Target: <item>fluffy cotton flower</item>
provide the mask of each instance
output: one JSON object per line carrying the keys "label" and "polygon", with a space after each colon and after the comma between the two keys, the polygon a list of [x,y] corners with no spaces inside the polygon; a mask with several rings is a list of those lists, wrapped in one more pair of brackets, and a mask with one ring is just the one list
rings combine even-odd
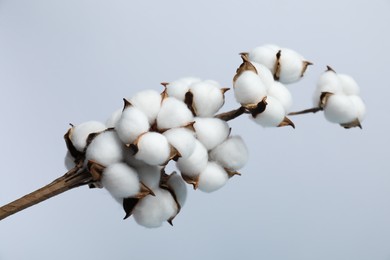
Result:
{"label": "fluffy cotton flower", "polygon": [[215,162],[208,162],[208,163],[205,169],[200,173],[199,178],[198,188],[202,191],[207,192],[213,192],[219,189],[224,186],[227,182],[229,178],[229,177],[227,173],[224,168],[217,163]]}
{"label": "fluffy cotton flower", "polygon": [[140,200],[137,204],[133,211],[133,215],[135,220],[138,224],[148,228],[156,228],[161,226],[163,222],[168,220],[175,215],[178,209],[176,203],[174,199],[169,191],[162,189],[158,188],[153,190],[155,196],[147,196]]}
{"label": "fluffy cotton flower", "polygon": [[354,105],[353,101],[351,101],[350,97],[345,95],[339,94],[335,94],[328,97],[326,104],[324,108],[324,114],[326,119],[331,122],[341,124],[349,123],[355,120],[358,116],[356,107]]}
{"label": "fluffy cotton flower", "polygon": [[276,65],[277,59],[276,55],[277,53],[280,49],[280,47],[273,45],[268,44],[266,45],[258,46],[249,52],[249,60],[261,64],[265,65],[272,73],[274,73]]}
{"label": "fluffy cotton flower", "polygon": [[164,99],[160,110],[157,117],[157,125],[158,129],[163,130],[169,129],[171,128],[184,126],[192,122],[193,118],[192,112],[188,108],[185,104],[177,99],[172,97],[169,97]]}
{"label": "fluffy cotton flower", "polygon": [[271,96],[277,99],[283,106],[286,113],[289,112],[292,105],[292,96],[290,92],[282,83],[275,81],[274,80],[274,84],[268,89],[268,96]]}
{"label": "fluffy cotton flower", "polygon": [[210,158],[219,163],[223,167],[232,171],[236,171],[240,169],[245,165],[248,160],[249,154],[248,150],[243,140],[240,136],[231,136],[226,140],[215,148],[210,152]]}
{"label": "fluffy cotton flower", "polygon": [[166,92],[169,97],[174,97],[180,101],[184,101],[186,93],[188,92],[191,84],[202,81],[198,78],[190,77],[185,77],[187,78],[183,78],[173,81],[166,85]]}
{"label": "fluffy cotton flower", "polygon": [[135,141],[141,134],[146,132],[149,130],[150,126],[147,116],[138,108],[134,106],[128,106],[123,110],[122,114],[115,127],[119,137],[125,144],[129,144]]}
{"label": "fluffy cotton flower", "polygon": [[279,62],[279,74],[277,70],[276,74],[279,81],[285,84],[288,84],[296,82],[301,78],[306,70],[307,66],[311,64],[304,59],[302,55],[293,50],[286,48],[282,48],[281,50]]}
{"label": "fluffy cotton flower", "polygon": [[170,156],[171,152],[171,148],[166,137],[160,133],[154,132],[147,132],[139,137],[136,142],[137,151],[135,155],[135,159],[141,160],[150,165],[161,165],[167,162]]}
{"label": "fluffy cotton flower", "polygon": [[252,104],[256,104],[260,102],[266,95],[267,88],[259,76],[253,71],[248,70],[241,73],[236,79],[233,84],[234,88],[234,94],[237,102],[243,105]]}
{"label": "fluffy cotton flower", "polygon": [[351,76],[344,74],[337,74],[340,81],[343,93],[347,95],[359,95],[360,91],[360,89],[357,83]]}
{"label": "fluffy cotton flower", "polygon": [[196,133],[197,139],[205,146],[208,151],[212,149],[224,141],[228,137],[230,132],[230,128],[227,122],[217,118],[201,118],[197,117],[199,118],[195,118],[195,124],[193,125]]}
{"label": "fluffy cotton flower", "polygon": [[267,104],[265,111],[257,115],[254,119],[254,121],[258,124],[262,125],[264,127],[276,127],[280,125],[283,121],[286,115],[286,112],[281,102],[275,98],[271,96],[268,96],[266,100]]}
{"label": "fluffy cotton flower", "polygon": [[78,151],[83,152],[86,147],[87,143],[86,144],[88,136],[92,133],[97,133],[102,131],[106,129],[106,127],[103,123],[96,121],[88,121],[75,126],[71,129],[70,135],[69,137],[73,145]]}
{"label": "fluffy cotton flower", "polygon": [[111,115],[107,120],[105,124],[107,128],[114,128],[119,120],[122,114],[122,110],[124,109],[119,109],[115,111],[111,114]]}
{"label": "fluffy cotton flower", "polygon": [[207,150],[203,144],[197,140],[195,142],[195,147],[193,152],[189,157],[185,158],[179,158],[176,164],[177,168],[184,174],[187,176],[195,177],[199,175],[201,171],[203,171],[207,164],[208,158],[208,154]]}
{"label": "fluffy cotton flower", "polygon": [[88,147],[86,151],[86,161],[90,160],[95,161],[100,164],[106,166],[121,161],[123,158],[123,150],[124,146],[118,137],[115,131],[106,131],[97,135],[92,141]]}
{"label": "fluffy cotton flower", "polygon": [[195,146],[195,133],[189,129],[180,127],[181,128],[173,128],[166,131],[162,134],[168,139],[168,141],[179,153],[181,158],[186,158],[190,156],[194,150]]}
{"label": "fluffy cotton flower", "polygon": [[157,166],[148,165],[144,165],[142,166],[136,167],[137,173],[138,171],[140,181],[148,187],[152,189],[154,189],[159,186],[161,174],[161,167]]}
{"label": "fluffy cotton flower", "polygon": [[275,82],[272,72],[264,65],[256,62],[251,61],[252,65],[256,68],[257,72],[258,75],[268,90]]}
{"label": "fluffy cotton flower", "polygon": [[208,80],[210,81],[204,81],[193,83],[190,87],[190,91],[193,95],[193,107],[198,117],[209,117],[214,115],[221,108],[224,103],[224,90],[222,90],[217,82]]}
{"label": "fluffy cotton flower", "polygon": [[124,163],[114,163],[105,168],[103,172],[101,182],[104,188],[106,188],[114,198],[125,198],[133,196],[137,194],[140,190],[140,185],[138,175],[135,170]]}
{"label": "fluffy cotton flower", "polygon": [[314,106],[319,106],[321,93],[326,92],[327,92],[335,94],[339,94],[343,93],[343,89],[341,83],[341,82],[337,74],[331,69],[329,69],[323,73],[320,77],[317,82],[317,86],[313,97],[313,102]]}
{"label": "fluffy cotton flower", "polygon": [[354,105],[355,108],[357,112],[357,119],[361,122],[364,120],[366,112],[366,108],[364,103],[360,96],[354,95],[348,97],[350,98],[350,99]]}
{"label": "fluffy cotton flower", "polygon": [[184,181],[180,175],[175,172],[173,172],[169,177],[168,181],[167,183],[168,187],[172,189],[175,195],[177,201],[181,207],[183,207],[185,203],[187,196],[187,187]]}
{"label": "fluffy cotton flower", "polygon": [[147,117],[150,124],[153,124],[161,107],[161,105],[162,99],[161,94],[156,91],[152,90],[145,90],[137,93],[129,99],[129,102],[134,106],[140,109]]}

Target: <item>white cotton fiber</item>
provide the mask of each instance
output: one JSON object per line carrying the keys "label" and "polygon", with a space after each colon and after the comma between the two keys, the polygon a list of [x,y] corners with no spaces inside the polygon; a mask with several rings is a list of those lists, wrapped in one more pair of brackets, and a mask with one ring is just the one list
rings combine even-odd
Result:
{"label": "white cotton fiber", "polygon": [[195,177],[199,175],[201,171],[203,171],[207,164],[208,158],[208,154],[207,150],[202,143],[200,143],[197,139],[195,142],[195,148],[193,152],[189,157],[185,158],[179,158],[176,164],[177,168],[183,173],[191,177]]}
{"label": "white cotton fiber", "polygon": [[224,141],[228,137],[230,132],[230,128],[227,122],[218,118],[202,118],[196,117],[194,127],[197,138],[206,148],[208,150],[212,149]]}
{"label": "white cotton fiber", "polygon": [[289,89],[280,82],[275,81],[273,85],[268,89],[268,96],[271,96],[275,98],[283,105],[284,109],[286,112],[287,113],[289,112],[293,102],[291,93],[290,93]]}
{"label": "white cotton fiber", "polygon": [[254,121],[258,124],[262,125],[264,127],[277,127],[284,119],[286,115],[286,113],[282,104],[282,103],[275,98],[271,96],[268,96],[266,100],[267,104],[265,111],[257,115],[254,119]]}
{"label": "white cotton fiber", "polygon": [[205,192],[213,192],[223,187],[227,182],[229,178],[229,177],[225,169],[215,162],[208,162],[208,163],[205,169],[200,173],[198,185],[198,189]]}
{"label": "white cotton fiber", "polygon": [[210,152],[210,158],[219,163],[223,167],[232,171],[236,171],[242,168],[247,163],[249,155],[248,149],[243,140],[240,136],[231,136],[226,140],[215,148]]}
{"label": "white cotton fiber", "polygon": [[119,109],[115,111],[114,111],[108,119],[107,118],[106,124],[105,124],[107,128],[114,128],[119,120],[121,116],[122,112],[123,109]]}
{"label": "white cotton fiber", "polygon": [[337,74],[338,77],[340,81],[343,93],[347,95],[359,95],[360,91],[360,89],[357,83],[351,76],[344,74]]}
{"label": "white cotton fiber", "polygon": [[255,48],[249,52],[249,60],[258,63],[265,65],[272,73],[272,75],[275,71],[274,72],[276,61],[277,61],[276,56],[277,52],[281,49],[278,46],[274,45],[263,45]]}
{"label": "white cotton fiber", "polygon": [[130,167],[125,163],[114,163],[105,168],[103,172],[101,182],[104,188],[106,188],[114,198],[120,199],[121,198],[127,198],[136,195],[140,190],[140,185],[138,175],[135,169]]}
{"label": "white cotton fiber", "polygon": [[91,160],[95,161],[103,166],[107,166],[114,163],[121,161],[123,158],[123,152],[124,146],[123,144],[117,135],[115,131],[105,131],[96,136],[92,141],[88,147],[86,151],[86,161]]}
{"label": "white cotton fiber", "polygon": [[169,97],[174,97],[180,101],[184,101],[185,97],[185,95],[189,90],[191,84],[202,81],[198,78],[190,77],[185,77],[187,78],[182,78],[175,81],[169,83],[166,87],[166,91]]}
{"label": "white cotton fiber", "polygon": [[224,95],[218,83],[214,81],[208,81],[196,82],[190,86],[190,91],[193,95],[193,106],[195,110],[198,117],[209,117],[214,115],[223,106],[224,102]]}
{"label": "white cotton fiber", "polygon": [[137,93],[129,99],[129,102],[134,106],[140,109],[147,117],[150,124],[153,124],[161,107],[161,105],[162,99],[161,94],[154,90],[145,90]]}
{"label": "white cotton fiber", "polygon": [[195,146],[195,140],[196,140],[194,132],[186,128],[171,128],[163,133],[163,134],[167,139],[170,144],[177,150],[182,158],[186,158],[190,156],[194,150]]}
{"label": "white cotton fiber", "polygon": [[127,106],[123,111],[120,118],[117,123],[115,127],[119,137],[125,144],[129,144],[134,142],[141,134],[146,132],[149,130],[150,126],[148,119],[144,112],[143,112],[138,108],[134,106]]}
{"label": "white cotton fiber", "polygon": [[252,104],[256,104],[260,102],[266,95],[267,88],[263,82],[260,78],[255,72],[251,71],[243,71],[233,84],[234,88],[234,94],[237,102],[243,105]]}
{"label": "white cotton fiber", "polygon": [[140,181],[148,187],[152,189],[153,189],[159,186],[161,177],[161,167],[159,166],[144,165],[135,168],[137,171],[139,175]]}
{"label": "white cotton fiber", "polygon": [[265,65],[256,62],[252,62],[251,60],[252,65],[256,68],[257,72],[258,75],[268,90],[271,86],[272,86],[275,81],[272,73]]}
{"label": "white cotton fiber", "polygon": [[280,57],[279,62],[280,70],[279,77],[279,81],[285,84],[288,84],[296,82],[302,77],[307,65],[305,60],[302,55],[301,55],[295,51],[287,48],[282,48]]}
{"label": "white cotton fiber", "polygon": [[157,117],[157,125],[158,129],[163,130],[169,129],[171,128],[184,126],[192,122],[193,118],[192,112],[188,108],[185,103],[177,99],[172,97],[168,97],[163,100],[162,106]]}
{"label": "white cotton fiber", "polygon": [[167,184],[173,191],[175,194],[177,201],[181,207],[183,207],[185,203],[187,196],[187,186],[186,184],[180,175],[175,172],[173,172],[169,177]]}
{"label": "white cotton fiber", "polygon": [[144,161],[136,159],[135,157],[135,153],[132,147],[125,146],[124,148],[123,157],[124,161],[130,166],[135,168],[147,165]]}
{"label": "white cotton fiber", "polygon": [[76,165],[74,161],[74,159],[72,155],[71,155],[69,151],[67,151],[64,159],[64,164],[65,166],[68,171],[74,168]]}
{"label": "white cotton fiber", "polygon": [[330,95],[324,109],[324,114],[326,119],[331,122],[341,124],[349,123],[357,119],[357,110],[353,102],[348,96],[341,94]]}
{"label": "white cotton fiber", "polygon": [[105,130],[106,126],[102,123],[97,121],[89,121],[82,123],[73,127],[71,131],[70,138],[71,141],[73,145],[78,151],[83,152],[86,146],[86,142],[88,137],[91,133],[97,133]]}
{"label": "white cotton fiber", "polygon": [[166,137],[160,133],[154,132],[148,132],[138,137],[136,145],[138,149],[135,155],[135,159],[141,160],[150,165],[161,165],[167,162],[170,156],[171,152],[171,148]]}
{"label": "white cotton fiber", "polygon": [[366,107],[363,101],[360,96],[354,95],[352,95],[348,97],[350,98],[350,99],[354,105],[355,109],[356,108],[357,114],[357,118],[361,123],[364,119],[366,114]]}
{"label": "white cotton fiber", "polygon": [[156,228],[161,226],[163,222],[167,221],[168,219],[176,214],[178,209],[177,205],[169,191],[162,189],[158,188],[153,190],[155,196],[147,196],[141,199],[137,204],[133,211],[133,216],[135,220],[138,224],[148,228]]}

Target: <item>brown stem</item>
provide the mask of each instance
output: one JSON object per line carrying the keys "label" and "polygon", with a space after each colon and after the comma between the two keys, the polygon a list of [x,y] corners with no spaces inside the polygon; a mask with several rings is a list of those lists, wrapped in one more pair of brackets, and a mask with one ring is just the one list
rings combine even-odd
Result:
{"label": "brown stem", "polygon": [[295,112],[291,112],[287,115],[297,115],[311,113],[315,113],[324,109],[320,108],[321,107],[315,107],[313,108],[307,109],[300,111]]}
{"label": "brown stem", "polygon": [[241,106],[240,108],[230,111],[216,115],[215,114],[215,118],[217,118],[221,119],[225,121],[229,121],[236,118],[245,113],[246,113],[246,109],[245,108]]}
{"label": "brown stem", "polygon": [[64,192],[77,187],[88,184],[92,178],[90,173],[86,171],[80,171],[81,166],[76,166],[62,176],[54,180],[54,181],[47,185],[10,203],[5,205],[0,208],[0,220],[1,220],[11,215],[43,201]]}

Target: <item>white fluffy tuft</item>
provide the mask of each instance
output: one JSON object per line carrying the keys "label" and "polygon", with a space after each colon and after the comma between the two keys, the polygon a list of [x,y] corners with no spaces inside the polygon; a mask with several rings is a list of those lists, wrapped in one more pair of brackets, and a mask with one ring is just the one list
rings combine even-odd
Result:
{"label": "white fluffy tuft", "polygon": [[182,158],[186,158],[190,156],[194,150],[195,146],[195,140],[196,140],[194,132],[186,128],[173,128],[164,132],[163,135],[167,138],[169,143],[179,152]]}
{"label": "white fluffy tuft", "polygon": [[142,166],[136,167],[136,169],[139,175],[140,181],[148,187],[152,189],[153,189],[159,186],[160,182],[161,174],[161,167],[157,166],[146,165]]}
{"label": "white fluffy tuft", "polygon": [[104,188],[106,188],[114,198],[118,199],[123,198],[127,198],[136,195],[140,191],[140,187],[139,180],[136,170],[124,163],[114,163],[105,168],[103,172],[101,182]]}
{"label": "white fluffy tuft", "polygon": [[188,77],[184,78],[182,78],[175,81],[169,83],[166,87],[166,91],[169,97],[173,97],[181,101],[184,101],[185,97],[185,95],[189,90],[191,84],[202,81],[198,78]]}
{"label": "white fluffy tuft", "polygon": [[198,186],[199,190],[206,192],[213,192],[223,187],[227,182],[229,178],[228,174],[227,173],[224,168],[217,163],[215,162],[208,162],[207,166],[206,167],[201,173],[199,177],[199,179]]}
{"label": "white fluffy tuft", "polygon": [[70,139],[73,145],[78,151],[83,152],[86,146],[86,142],[88,137],[91,133],[97,133],[105,130],[106,126],[102,123],[97,121],[88,121],[73,127],[71,132]]}
{"label": "white fluffy tuft", "polygon": [[180,171],[188,176],[193,176],[193,177],[197,176],[201,173],[200,172],[204,170],[207,164],[208,160],[208,154],[207,150],[202,143],[197,140],[195,142],[195,148],[193,152],[189,157],[185,158],[179,158],[176,164],[177,167]]}
{"label": "white fluffy tuft", "polygon": [[197,138],[206,148],[208,150],[212,149],[221,143],[229,136],[230,130],[228,123],[226,121],[216,118],[202,118],[196,117],[194,126]]}
{"label": "white fluffy tuft", "polygon": [[183,207],[185,203],[187,196],[187,186],[186,184],[180,175],[175,172],[173,172],[170,176],[167,184],[168,184],[169,187],[173,189],[173,191],[175,194],[177,201],[181,207]]}
{"label": "white fluffy tuft", "polygon": [[341,84],[342,89],[344,94],[349,95],[359,95],[360,91],[360,89],[357,83],[351,76],[344,74],[337,74]]}
{"label": "white fluffy tuft", "polygon": [[326,105],[324,109],[324,114],[326,119],[331,122],[340,124],[349,123],[353,121],[358,118],[357,110],[355,107],[353,102],[348,96],[340,94],[330,96],[327,100]]}
{"label": "white fluffy tuft", "polygon": [[138,108],[134,106],[128,106],[123,110],[122,114],[115,127],[119,137],[125,144],[129,144],[135,141],[141,134],[146,132],[149,130],[150,126],[148,119],[144,112],[143,112]]}
{"label": "white fluffy tuft", "polygon": [[224,96],[218,83],[214,81],[208,80],[209,81],[196,82],[190,86],[190,90],[193,95],[193,105],[195,109],[197,116],[202,117],[208,117],[212,116],[219,111],[219,109],[223,106],[224,102]]}
{"label": "white fluffy tuft", "polygon": [[121,116],[122,112],[123,109],[119,109],[115,111],[111,114],[111,115],[107,120],[105,124],[107,128],[114,128],[119,120]]}
{"label": "white fluffy tuft", "polygon": [[230,170],[236,171],[242,168],[247,163],[249,155],[248,149],[243,140],[240,136],[231,136],[226,140],[215,148],[210,152],[210,158],[219,163],[223,167]]}
{"label": "white fluffy tuft", "polygon": [[152,90],[145,90],[137,93],[129,99],[129,102],[133,105],[138,108],[147,116],[149,123],[149,124],[153,124],[161,107],[161,105],[162,99],[161,94],[156,91]]}
{"label": "white fluffy tuft", "polygon": [[279,81],[285,84],[288,84],[296,82],[301,79],[305,60],[304,60],[303,56],[296,52],[296,51],[286,48],[282,48],[281,50],[281,54],[279,62],[280,66],[280,70]]}
{"label": "white fluffy tuft", "polygon": [[264,127],[277,127],[284,119],[286,115],[286,112],[281,102],[275,98],[271,96],[268,96],[266,100],[267,104],[265,111],[257,115],[254,119],[254,121],[258,124],[262,125]]}
{"label": "white fluffy tuft", "polygon": [[276,62],[276,56],[277,52],[281,49],[278,46],[274,45],[263,45],[255,48],[249,52],[249,57],[250,61],[253,61],[257,63],[265,65],[272,73],[273,75]]}
{"label": "white fluffy tuft", "polygon": [[289,112],[293,102],[292,96],[288,88],[281,83],[282,82],[274,81],[274,83],[268,90],[268,96],[271,96],[275,98],[283,105],[284,109],[286,112],[287,113]]}
{"label": "white fluffy tuft", "polygon": [[135,159],[141,160],[150,165],[161,165],[168,161],[169,157],[170,157],[171,149],[167,139],[164,135],[156,132],[147,132],[139,137],[136,144],[138,149],[137,153],[135,155]]}
{"label": "white fluffy tuft", "polygon": [[162,106],[158,114],[157,119],[157,123],[158,129],[167,129],[184,126],[192,122],[193,118],[192,112],[188,108],[183,102],[177,99],[172,97],[168,97],[163,100]]}
{"label": "white fluffy tuft", "polygon": [[244,71],[236,80],[234,83],[234,94],[237,101],[238,102],[243,105],[252,104],[256,104],[260,102],[266,95],[266,91],[267,89],[265,85],[259,76],[255,72],[251,71]]}

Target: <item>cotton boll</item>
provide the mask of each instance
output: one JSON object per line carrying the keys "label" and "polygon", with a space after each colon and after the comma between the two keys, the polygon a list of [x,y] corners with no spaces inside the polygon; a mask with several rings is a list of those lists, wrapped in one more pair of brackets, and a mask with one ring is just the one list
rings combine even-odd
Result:
{"label": "cotton boll", "polygon": [[73,145],[78,151],[83,152],[87,144],[87,140],[88,136],[92,133],[97,133],[102,131],[106,129],[106,127],[103,123],[96,121],[88,121],[75,126],[71,129],[70,139]]}
{"label": "cotton boll", "polygon": [[224,168],[217,163],[215,162],[208,162],[208,163],[205,169],[200,173],[199,178],[198,188],[202,191],[207,192],[213,192],[219,189],[224,186],[227,182],[229,178],[229,177],[227,173]]}
{"label": "cotton boll", "polygon": [[207,164],[208,158],[208,154],[207,150],[202,143],[197,140],[195,142],[195,147],[193,152],[189,157],[185,158],[179,158],[176,164],[177,168],[183,173],[187,176],[194,177],[198,176],[199,175],[201,171],[203,171]]}
{"label": "cotton boll", "polygon": [[201,118],[197,117],[199,118],[195,118],[195,124],[193,125],[196,133],[197,139],[205,146],[208,151],[212,149],[224,141],[228,137],[230,132],[230,128],[227,122],[223,120],[216,118]]}
{"label": "cotton boll", "polygon": [[159,166],[144,165],[142,166],[136,167],[136,169],[139,175],[140,181],[148,187],[152,189],[154,189],[159,186],[160,181],[161,177],[161,167]]}
{"label": "cotton boll", "polygon": [[281,50],[279,62],[279,71],[277,71],[275,75],[276,75],[279,81],[285,84],[288,84],[296,82],[301,79],[305,71],[307,66],[312,63],[305,61],[302,55],[293,50],[286,48],[282,48]]}
{"label": "cotton boll", "polygon": [[107,128],[114,128],[119,120],[121,116],[122,112],[123,109],[119,109],[115,111],[114,111],[111,116],[107,119],[106,124],[105,124]]}
{"label": "cotton boll", "polygon": [[157,126],[159,130],[166,130],[171,128],[184,126],[188,124],[193,121],[193,117],[192,113],[188,108],[185,103],[182,102],[177,99],[172,97],[169,97],[164,99],[160,110],[157,117]]}
{"label": "cotton boll", "polygon": [[161,94],[156,91],[152,90],[146,90],[139,92],[129,99],[129,102],[134,106],[138,108],[147,116],[149,123],[149,124],[153,124],[161,107],[161,105],[162,99]]}
{"label": "cotton boll", "polygon": [[224,102],[224,95],[222,90],[217,82],[209,80],[209,81],[198,82],[194,83],[190,86],[190,91],[193,95],[193,106],[197,116],[202,117],[208,117],[212,116],[223,106]]}
{"label": "cotton boll", "polygon": [[105,131],[96,136],[92,141],[88,147],[86,151],[86,161],[92,160],[104,166],[107,166],[114,163],[121,161],[123,158],[123,152],[124,146],[123,144],[117,135],[115,131]]}
{"label": "cotton boll", "polygon": [[342,94],[343,92],[342,85],[341,87],[341,82],[338,76],[333,70],[329,69],[323,73],[320,77],[317,82],[317,87],[314,94],[313,98],[313,102],[314,106],[319,106],[321,93],[326,92],[332,93],[335,94]]}
{"label": "cotton boll", "polygon": [[72,169],[76,166],[73,156],[71,155],[69,151],[67,151],[67,152],[64,159],[64,164],[66,168],[68,171]]}
{"label": "cotton boll", "polygon": [[273,85],[275,81],[272,73],[269,68],[268,69],[265,65],[255,62],[251,62],[254,67],[256,68],[258,75],[268,90],[272,85]]}
{"label": "cotton boll", "polygon": [[262,125],[264,127],[276,127],[280,125],[280,124],[284,119],[286,115],[286,112],[281,102],[279,101],[275,98],[271,96],[268,96],[266,100],[267,104],[265,111],[257,115],[254,119],[254,121],[258,124]]}
{"label": "cotton boll", "polygon": [[182,78],[172,82],[166,85],[166,93],[167,93],[169,97],[174,97],[180,101],[184,101],[185,97],[185,95],[189,90],[191,84],[202,81],[198,78],[190,77],[185,77],[187,78]]}
{"label": "cotton boll", "polygon": [[137,139],[139,135],[148,131],[150,126],[147,116],[138,108],[134,106],[128,106],[123,110],[122,114],[115,127],[119,137],[125,144],[129,144],[133,142]]}
{"label": "cotton boll", "polygon": [[162,189],[158,188],[153,190],[155,196],[147,196],[140,200],[136,206],[133,211],[133,215],[135,220],[138,224],[148,228],[156,228],[161,226],[163,222],[167,221],[170,217],[175,215],[177,211],[177,205],[175,201],[169,191]]}
{"label": "cotton boll", "polygon": [[114,198],[127,198],[136,195],[140,190],[140,185],[138,175],[135,170],[124,163],[114,163],[105,168],[102,175],[101,182],[104,188],[106,188]]}
{"label": "cotton boll", "polygon": [[181,157],[182,158],[186,158],[190,156],[194,150],[195,148],[195,140],[196,140],[194,132],[186,128],[173,128],[164,132],[163,134],[167,139],[170,144],[178,151]]}
{"label": "cotton boll", "polygon": [[236,101],[243,105],[252,104],[256,104],[260,102],[266,95],[267,88],[263,82],[260,78],[255,72],[251,71],[245,71],[239,75],[233,84],[234,88],[234,93]]}
{"label": "cotton boll", "polygon": [[283,106],[285,111],[287,112],[291,110],[290,109],[292,105],[292,96],[290,92],[282,83],[275,81],[273,85],[268,90],[268,96],[271,96],[275,98],[279,101],[280,101]]}
{"label": "cotton boll", "polygon": [[348,96],[339,94],[335,94],[328,97],[326,104],[324,108],[324,114],[326,119],[331,122],[341,124],[349,123],[353,121],[358,118],[357,110],[352,100]]}
{"label": "cotton boll", "polygon": [[361,122],[364,120],[366,112],[366,107],[363,101],[360,96],[354,95],[350,96],[348,96],[354,105],[355,109],[356,107],[357,115],[357,119]]}
{"label": "cotton boll", "polygon": [[187,196],[187,186],[181,176],[175,172],[173,172],[169,177],[167,184],[173,191],[176,197],[176,199],[180,206],[183,207],[185,203]]}
{"label": "cotton boll", "polygon": [[350,76],[345,74],[337,74],[338,77],[340,81],[342,89],[344,94],[349,95],[359,95],[360,90],[358,85],[356,81]]}
{"label": "cotton boll", "polygon": [[248,160],[249,154],[248,150],[243,140],[240,136],[231,136],[226,140],[215,148],[210,152],[210,158],[219,163],[223,167],[232,171],[236,171],[242,168],[246,164]]}
{"label": "cotton boll", "polygon": [[124,160],[129,166],[137,168],[140,167],[147,165],[144,161],[136,159],[135,156],[134,148],[125,146],[124,149],[123,156]]}
{"label": "cotton boll", "polygon": [[278,46],[274,45],[265,45],[254,48],[252,51],[249,52],[249,60],[258,63],[265,65],[272,73],[272,75],[275,71],[276,64],[277,60],[276,56],[277,52],[281,49]]}
{"label": "cotton boll", "polygon": [[135,157],[136,159],[141,160],[150,165],[161,165],[167,162],[170,156],[171,152],[171,148],[166,137],[160,133],[154,132],[147,132],[139,137],[136,142],[137,150]]}

